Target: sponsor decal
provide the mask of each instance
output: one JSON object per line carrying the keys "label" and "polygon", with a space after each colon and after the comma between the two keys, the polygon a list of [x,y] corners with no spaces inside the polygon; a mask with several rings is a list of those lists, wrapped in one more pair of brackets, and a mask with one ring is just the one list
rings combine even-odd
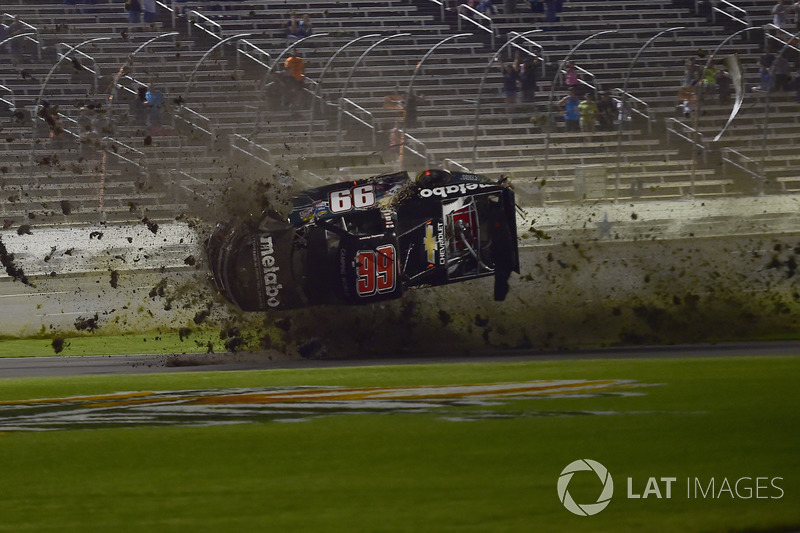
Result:
{"label": "sponsor decal", "polygon": [[435,261],[435,253],[437,250],[437,242],[433,235],[433,227],[431,222],[427,222],[425,229],[425,236],[423,240],[426,252],[426,259],[430,267]]}
{"label": "sponsor decal", "polygon": [[447,198],[453,195],[464,195],[470,192],[481,189],[496,187],[496,185],[491,183],[462,183],[458,184],[432,188],[423,188],[419,190],[419,195],[424,198],[428,198],[434,196],[438,196],[442,198]]}
{"label": "sponsor decal", "polygon": [[337,214],[344,213],[356,209],[365,209],[373,206],[376,202],[376,196],[373,184],[368,184],[347,189],[332,191],[329,195],[329,207],[331,212]]}
{"label": "sponsor decal", "polygon": [[445,262],[445,239],[444,224],[441,222],[437,222],[437,244],[439,251],[439,264],[444,266]]}
{"label": "sponsor decal", "polygon": [[634,389],[650,385],[629,380],[543,380],[537,381],[458,385],[354,388],[340,387],[288,387],[199,390],[122,392],[109,394],[60,398],[8,401],[0,402],[0,432],[21,431],[46,431],[145,426],[203,426],[239,424],[261,422],[298,422],[325,416],[376,414],[437,414],[440,419],[454,422],[504,418],[569,416],[608,416],[621,413],[606,411],[538,411],[530,409],[530,404],[515,404],[522,401],[543,398],[581,398],[642,395]]}
{"label": "sponsor decal", "polygon": [[280,305],[279,293],[282,288],[282,284],[278,283],[278,272],[280,268],[275,266],[274,249],[273,243],[271,235],[261,235],[259,239],[259,249],[261,266],[264,285],[264,290],[267,300],[267,305],[274,308]]}
{"label": "sponsor decal", "polygon": [[384,225],[385,229],[389,230],[394,229],[395,225],[391,210],[380,210],[384,220]]}

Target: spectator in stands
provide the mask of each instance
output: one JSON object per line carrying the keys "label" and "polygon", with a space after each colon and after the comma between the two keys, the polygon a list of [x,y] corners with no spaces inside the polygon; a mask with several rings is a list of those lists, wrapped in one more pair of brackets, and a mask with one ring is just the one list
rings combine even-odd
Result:
{"label": "spectator in stands", "polygon": [[64,129],[60,114],[57,105],[51,106],[49,102],[43,101],[41,106],[38,112],[38,116],[46,122],[49,128],[49,135],[50,139],[57,143],[64,137]]}
{"label": "spectator in stands", "polygon": [[396,83],[393,93],[389,94],[384,97],[383,107],[384,109],[397,110],[402,112],[404,109],[404,96],[401,92],[401,90],[398,83]]}
{"label": "spectator in stands", "polygon": [[733,89],[732,84],[732,79],[730,75],[727,71],[720,69],[716,75],[716,79],[719,102],[724,105],[729,104]]}
{"label": "spectator in stands", "polygon": [[293,48],[290,53],[284,64],[290,84],[290,88],[288,96],[288,106],[292,108],[299,105],[304,83],[305,63],[299,55],[296,48]]}
{"label": "spectator in stands", "polygon": [[697,62],[695,57],[685,60],[684,69],[684,78],[682,86],[686,88],[695,86],[701,78],[702,71]]}
{"label": "spectator in stands", "polygon": [[406,128],[409,127],[417,127],[418,109],[419,104],[426,104],[427,101],[422,94],[416,94],[412,88],[411,93],[408,98],[408,100],[405,104],[404,123]]}
{"label": "spectator in stands", "polygon": [[505,15],[508,15],[513,14],[516,12],[516,8],[517,0],[503,0],[503,10]]}
{"label": "spectator in stands", "polygon": [[707,94],[717,83],[717,75],[719,71],[717,68],[713,59],[710,59],[707,63],[703,70],[702,87],[703,95]]}
{"label": "spectator in stands", "polygon": [[546,22],[557,22],[558,20],[557,12],[559,11],[558,7],[558,2],[555,0],[544,0],[545,8],[545,18]]}
{"label": "spectator in stands", "polygon": [[774,62],[775,57],[769,47],[765,47],[764,52],[760,58],[758,63],[760,76],[760,91],[768,91],[770,88],[770,71]]}
{"label": "spectator in stands", "polygon": [[793,80],[789,83],[789,89],[795,91],[796,95],[796,102],[800,104],[800,73],[795,73]]}
{"label": "spectator in stands", "polygon": [[310,37],[313,33],[313,25],[310,18],[310,14],[305,14],[302,20],[299,24],[299,34],[300,38]]}
{"label": "spectator in stands", "polygon": [[773,25],[780,29],[785,30],[788,26],[788,16],[789,8],[785,4],[785,0],[778,0],[778,1],[772,10],[773,20]]}
{"label": "spectator in stands", "polygon": [[581,130],[585,133],[594,133],[598,112],[598,107],[592,91],[590,90],[585,92],[584,100],[579,104],[578,108],[580,119],[580,124]]}
{"label": "spectator in stands", "polygon": [[87,144],[91,142],[91,135],[93,127],[93,123],[86,106],[80,106],[77,122],[79,129],[79,139],[83,150]]}
{"label": "spectator in stands", "polygon": [[141,0],[141,2],[144,14],[144,22],[148,24],[154,24],[156,21],[156,0]]}
{"label": "spectator in stands", "polygon": [[579,87],[580,80],[578,71],[577,67],[573,61],[569,61],[566,65],[564,73],[564,81],[565,85],[569,88],[574,88],[577,90]]}
{"label": "spectator in stands", "polygon": [[142,6],[140,0],[125,0],[125,8],[128,13],[128,20],[129,24],[137,24],[141,23],[142,13]]}
{"label": "spectator in stands", "polygon": [[400,128],[398,123],[394,123],[396,124],[390,132],[390,149],[391,157],[393,157],[395,162],[395,170],[403,170],[404,143],[405,136],[404,131]]}
{"label": "spectator in stands", "polygon": [[600,129],[604,131],[608,131],[613,130],[615,116],[617,112],[616,105],[609,92],[604,91],[600,93],[600,98],[597,103],[598,115],[598,121]]}
{"label": "spectator in stands", "polygon": [[[14,15],[12,18],[10,23],[5,31],[4,35],[0,36],[0,41],[13,37],[22,33],[24,33],[24,28],[21,21],[19,19],[18,15]],[[21,48],[19,42],[25,39],[16,39],[8,42],[9,53],[16,54],[21,51]]]}
{"label": "spectator in stands", "polygon": [[388,153],[391,161],[397,161],[400,157],[403,138],[403,133],[398,122],[395,122],[393,127],[390,131],[389,138],[389,148]]}
{"label": "spectator in stands", "polygon": [[275,111],[281,110],[285,107],[288,92],[287,85],[287,77],[278,72],[277,69],[270,72],[265,89],[266,98],[269,109]]}
{"label": "spectator in stands", "polygon": [[538,89],[538,69],[540,62],[539,58],[530,57],[522,63],[519,72],[520,85],[522,96],[522,101],[526,103],[533,103],[535,100],[535,96]]}
{"label": "spectator in stands", "polygon": [[564,115],[565,127],[567,132],[576,132],[580,131],[580,116],[579,109],[580,101],[575,88],[570,88],[567,96],[563,97],[558,103],[559,107],[564,109],[565,113]]}
{"label": "spectator in stands", "polygon": [[147,87],[141,85],[137,90],[136,96],[130,101],[130,113],[136,126],[143,128],[147,127],[147,122],[148,114],[146,101]]}
{"label": "spectator in stands", "polygon": [[503,95],[506,103],[511,104],[516,103],[518,89],[517,84],[519,80],[519,66],[518,59],[513,63],[506,63],[500,58],[498,58],[499,63],[502,74],[503,90]]}
{"label": "spectator in stands", "polygon": [[487,16],[496,15],[498,12],[497,8],[493,5],[492,0],[479,0],[475,8],[479,12]]}
{"label": "spectator in stands", "polygon": [[531,12],[534,13],[543,13],[544,11],[544,1],[542,0],[530,0],[530,4]]}
{"label": "spectator in stands", "polygon": [[770,71],[770,78],[771,82],[770,87],[770,91],[787,91],[789,90],[788,86],[791,80],[789,62],[782,53],[773,62]]}
{"label": "spectator in stands", "polygon": [[793,4],[790,11],[791,11],[794,17],[795,25],[795,33],[800,32],[800,0],[799,0]]}
{"label": "spectator in stands", "polygon": [[623,129],[630,129],[632,118],[632,105],[629,99],[620,99],[617,103],[618,115],[618,119]]}
{"label": "spectator in stands", "polygon": [[303,37],[301,35],[300,25],[297,19],[296,13],[293,10],[290,14],[290,18],[286,25],[286,36],[287,42],[292,42],[298,40]]}
{"label": "spectator in stands", "polygon": [[148,119],[148,126],[153,127],[158,127],[162,125],[161,116],[165,101],[164,95],[161,91],[148,87],[146,91],[145,96]]}

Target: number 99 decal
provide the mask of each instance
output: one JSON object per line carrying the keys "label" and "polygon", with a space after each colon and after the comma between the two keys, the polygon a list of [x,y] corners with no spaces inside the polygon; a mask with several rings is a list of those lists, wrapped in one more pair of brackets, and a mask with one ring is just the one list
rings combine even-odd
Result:
{"label": "number 99 decal", "polygon": [[378,246],[375,250],[361,250],[356,253],[357,294],[362,297],[394,291],[396,283],[396,277],[395,250],[393,244]]}

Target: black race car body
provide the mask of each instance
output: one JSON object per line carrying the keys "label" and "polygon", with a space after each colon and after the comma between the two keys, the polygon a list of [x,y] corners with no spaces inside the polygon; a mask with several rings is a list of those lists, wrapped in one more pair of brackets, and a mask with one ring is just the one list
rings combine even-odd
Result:
{"label": "black race car body", "polygon": [[258,224],[234,221],[218,225],[208,240],[207,250],[213,278],[220,291],[232,302],[245,311],[260,311],[326,304],[363,304],[397,298],[410,288],[442,285],[488,276],[495,276],[495,299],[503,300],[508,290],[508,280],[512,271],[519,272],[514,194],[507,182],[492,182],[479,175],[428,169],[412,181],[404,171],[362,180],[332,184],[304,191],[294,198],[292,210],[286,222],[264,215]]}

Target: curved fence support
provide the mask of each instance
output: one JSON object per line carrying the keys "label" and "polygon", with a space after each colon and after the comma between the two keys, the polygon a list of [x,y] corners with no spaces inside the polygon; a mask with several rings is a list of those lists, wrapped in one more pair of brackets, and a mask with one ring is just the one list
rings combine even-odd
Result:
{"label": "curved fence support", "polygon": [[479,85],[478,94],[476,100],[473,134],[473,144],[472,161],[473,169],[476,165],[477,151],[477,140],[480,116],[482,95],[486,79],[490,70],[495,64],[496,61],[507,47],[511,46],[515,41],[531,34],[543,31],[538,29],[521,33],[507,40],[495,53],[488,62],[486,66]]}
{"label": "curved fence support", "polygon": [[[762,189],[766,179],[766,161],[769,119],[770,115],[771,97],[771,86],[767,88],[766,103],[764,110],[763,131],[761,158],[761,171],[762,177],[760,189]],[[784,45],[776,56],[773,64],[781,59],[786,50],[795,43],[800,35],[800,30],[791,37]],[[774,81],[770,75],[770,86]],[[763,194],[763,190],[758,191]]]}
{"label": "curved fence support", "polygon": [[336,152],[338,158],[341,152],[342,131],[343,111],[342,104],[346,97],[348,87],[356,68],[365,57],[375,48],[381,44],[395,38],[406,37],[410,35],[409,33],[399,33],[381,39],[374,43],[365,50],[354,63],[351,68],[349,74],[341,91],[339,106],[337,125],[337,147]]}
{"label": "curved fence support", "polygon": [[[433,53],[438,48],[450,41],[462,37],[474,36],[470,33],[461,33],[446,37],[435,44],[429,49],[417,63],[410,79],[405,98],[405,105],[406,111],[413,92],[413,85],[417,76],[425,62]],[[408,124],[404,124],[404,128],[406,128]]]}
{"label": "curved fence support", "polygon": [[[626,109],[628,96],[627,88],[633,69],[642,53],[653,43],[662,36],[668,33],[679,31],[686,28],[682,26],[680,27],[675,27],[663,30],[652,37],[641,46],[632,60],[626,73],[620,95],[620,109],[624,111]],[[618,126],[618,135],[616,165],[615,192],[615,202],[619,201],[620,178],[623,124],[624,120],[620,119]]]}
{"label": "curved fence support", "polygon": [[[259,100],[263,101],[265,93],[269,84],[270,78],[276,66],[279,65],[281,60],[288,54],[290,50],[307,41],[315,38],[328,36],[328,33],[316,33],[298,40],[292,43],[283,49],[280,54],[276,57],[267,71],[261,86]],[[262,106],[258,105],[257,118],[254,133],[258,131],[262,122]]]}
{"label": "curved fence support", "polygon": [[605,30],[596,33],[584,39],[578,43],[569,51],[567,55],[562,61],[551,83],[551,88],[547,103],[548,109],[546,120],[546,126],[547,130],[545,143],[544,174],[544,179],[547,179],[548,166],[549,160],[549,150],[552,127],[552,120],[553,100],[555,91],[555,87],[562,68],[566,65],[574,53],[587,42],[605,34],[617,33],[617,30]]}
{"label": "curved fence support", "polygon": [[338,55],[351,46],[361,41],[369,38],[380,37],[380,34],[369,34],[358,37],[346,43],[334,52],[328,60],[319,75],[317,83],[314,88],[311,103],[308,140],[309,138],[309,153],[313,147],[313,126],[315,118],[315,113],[317,100],[322,100],[321,92],[323,83],[325,79],[326,74],[333,64]]}

